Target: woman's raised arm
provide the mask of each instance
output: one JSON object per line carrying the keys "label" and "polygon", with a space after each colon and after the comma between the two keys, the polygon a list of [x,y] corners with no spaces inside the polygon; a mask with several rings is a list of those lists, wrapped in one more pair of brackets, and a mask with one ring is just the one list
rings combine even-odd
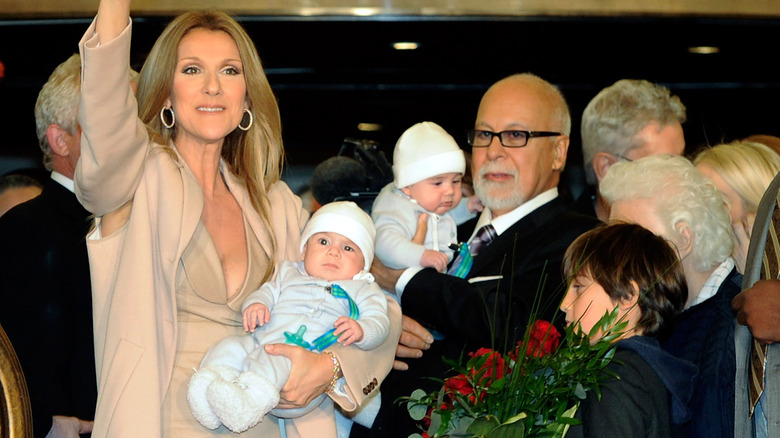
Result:
{"label": "woman's raised arm", "polygon": [[101,42],[107,42],[117,37],[125,28],[128,22],[130,10],[130,0],[101,0],[99,6],[96,21],[96,31]]}
{"label": "woman's raised arm", "polygon": [[131,202],[140,180],[149,141],[146,127],[138,118],[138,110],[130,83],[129,67],[130,47],[129,0],[102,0],[94,23],[87,31],[80,43],[82,67],[81,96],[79,111],[79,122],[82,129],[81,156],[75,172],[76,193],[83,206],[98,217],[102,217],[102,235],[106,236],[123,225],[129,215]]}

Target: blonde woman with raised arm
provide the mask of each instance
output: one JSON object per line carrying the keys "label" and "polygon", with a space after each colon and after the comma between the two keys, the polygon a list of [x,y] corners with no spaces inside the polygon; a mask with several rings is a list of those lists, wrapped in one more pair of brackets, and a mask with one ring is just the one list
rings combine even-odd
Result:
{"label": "blonde woman with raised arm", "polygon": [[[213,431],[200,426],[190,414],[186,401],[186,383],[208,347],[224,337],[244,333],[240,308],[245,297],[274,276],[278,261],[299,257],[299,236],[307,218],[298,199],[280,179],[283,152],[279,112],[255,48],[245,31],[229,15],[213,12],[190,12],[175,18],[154,45],[141,72],[136,98],[128,83],[131,26],[129,0],[101,0],[96,19],[80,42],[83,74],[79,120],[83,131],[82,154],[75,174],[79,201],[97,217],[88,242],[93,284],[98,397],[93,437],[137,437],[234,435],[223,427]],[[391,367],[400,331],[400,309],[389,299],[391,332],[384,344],[372,352],[334,346],[331,354],[316,354],[297,346],[278,344],[267,347],[269,353],[287,356],[293,363],[289,382],[282,390],[280,408],[304,406],[334,384],[329,394],[344,411],[354,410],[373,392]],[[270,417],[243,435],[261,437],[288,436],[335,436],[336,431],[318,428],[315,420],[304,429]],[[332,408],[318,415],[333,416]]]}

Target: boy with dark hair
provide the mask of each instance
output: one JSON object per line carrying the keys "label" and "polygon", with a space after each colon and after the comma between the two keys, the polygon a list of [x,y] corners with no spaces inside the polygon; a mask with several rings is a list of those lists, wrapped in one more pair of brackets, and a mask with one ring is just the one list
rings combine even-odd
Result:
{"label": "boy with dark hair", "polygon": [[[655,337],[668,330],[676,315],[682,310],[687,298],[687,290],[684,274],[675,250],[664,239],[637,225],[624,223],[597,228],[583,234],[570,245],[564,257],[563,271],[571,282],[560,309],[566,313],[566,324],[577,324],[587,334],[605,314],[618,309],[617,323],[628,322],[616,345],[617,349],[613,361],[608,367],[619,378],[606,380],[600,387],[600,399],[590,392],[574,416],[584,423],[569,429],[569,437],[673,437],[677,425],[689,420],[688,404],[694,388],[695,366],[662,350]],[[590,339],[594,343],[606,334],[599,329]]]}

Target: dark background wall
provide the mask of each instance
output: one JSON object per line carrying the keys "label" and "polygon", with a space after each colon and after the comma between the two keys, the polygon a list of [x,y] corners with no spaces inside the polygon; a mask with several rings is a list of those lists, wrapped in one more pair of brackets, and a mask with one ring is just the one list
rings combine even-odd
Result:
{"label": "dark background wall", "polygon": [[[280,105],[289,165],[309,167],[336,153],[344,136],[377,139],[389,156],[400,132],[418,121],[431,120],[443,125],[465,148],[462,132],[472,125],[481,93],[493,82],[512,73],[530,71],[558,85],[568,99],[574,119],[569,168],[575,170],[581,159],[578,130],[580,115],[586,103],[602,88],[621,78],[641,78],[667,85],[688,106],[688,121],[684,126],[688,150],[757,133],[780,135],[777,109],[780,96],[780,75],[771,60],[779,59],[780,19],[769,18],[633,17],[471,17],[467,16],[297,17],[241,16],[241,20],[256,43]],[[5,77],[0,84],[0,171],[40,162],[32,110],[38,91],[53,68],[77,50],[77,42],[88,25],[89,18],[33,20],[0,20],[0,60],[5,66]],[[139,70],[147,52],[171,17],[147,16],[134,18],[133,65]],[[720,52],[710,55],[689,54],[688,47],[701,45],[717,46]],[[417,41],[421,47],[414,51],[395,51],[390,44],[397,41]],[[380,123],[384,128],[377,132],[358,132],[357,125],[362,122]]]}

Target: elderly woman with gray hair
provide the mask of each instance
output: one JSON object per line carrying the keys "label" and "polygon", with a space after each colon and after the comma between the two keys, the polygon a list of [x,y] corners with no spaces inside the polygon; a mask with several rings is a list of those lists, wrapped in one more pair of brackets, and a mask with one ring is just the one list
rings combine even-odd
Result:
{"label": "elderly woman with gray hair", "polygon": [[601,192],[611,205],[610,221],[634,222],[667,239],[678,252],[688,287],[688,299],[685,310],[677,317],[671,336],[662,340],[662,347],[674,355],[692,362],[699,368],[690,407],[694,417],[684,425],[684,436],[696,437],[733,436],[734,382],[735,369],[734,328],[731,301],[741,289],[742,278],[730,256],[732,249],[732,230],[728,210],[722,196],[710,181],[705,177],[685,158],[666,155],[657,155],[635,161],[614,164],[601,185]]}

